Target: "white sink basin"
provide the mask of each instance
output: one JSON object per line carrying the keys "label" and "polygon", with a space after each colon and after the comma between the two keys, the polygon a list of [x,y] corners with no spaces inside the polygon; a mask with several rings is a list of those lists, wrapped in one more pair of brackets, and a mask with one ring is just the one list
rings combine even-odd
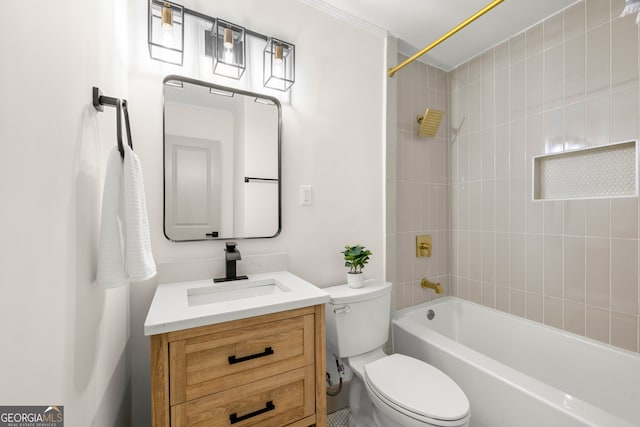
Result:
{"label": "white sink basin", "polygon": [[212,279],[158,285],[144,325],[145,335],[153,335],[208,325],[310,306],[328,302],[329,296],[326,292],[301,278],[287,271],[266,273],[250,274],[246,280],[213,283]]}
{"label": "white sink basin", "polygon": [[187,288],[187,302],[189,307],[210,304],[226,302],[241,299],[258,297],[291,291],[283,285],[274,281],[268,280],[243,280],[241,281],[234,281],[203,287]]}

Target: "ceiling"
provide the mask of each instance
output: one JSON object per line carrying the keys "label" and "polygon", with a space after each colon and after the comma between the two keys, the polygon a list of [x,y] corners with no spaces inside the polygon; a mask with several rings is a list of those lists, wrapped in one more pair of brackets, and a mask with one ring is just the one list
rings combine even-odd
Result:
{"label": "ceiling", "polygon": [[[402,53],[411,55],[428,45],[488,4],[491,0],[307,0],[305,2],[327,10],[336,9],[374,26],[385,30],[400,39],[399,48]],[[576,2],[576,0],[506,0],[486,14],[423,56],[420,61],[439,67],[447,71],[467,61],[478,54],[520,32]]]}

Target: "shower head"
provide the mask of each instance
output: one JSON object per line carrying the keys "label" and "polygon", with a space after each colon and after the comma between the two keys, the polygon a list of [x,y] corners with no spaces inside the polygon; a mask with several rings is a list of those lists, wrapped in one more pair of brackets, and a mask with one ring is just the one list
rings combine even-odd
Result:
{"label": "shower head", "polygon": [[431,109],[428,108],[425,112],[423,116],[418,116],[417,120],[420,125],[418,134],[421,136],[427,136],[431,137],[435,136],[439,128],[444,112],[439,110]]}
{"label": "shower head", "polygon": [[622,12],[620,16],[621,17],[623,17],[630,14],[637,13],[636,22],[637,25],[640,25],[640,0],[625,0],[625,7]]}

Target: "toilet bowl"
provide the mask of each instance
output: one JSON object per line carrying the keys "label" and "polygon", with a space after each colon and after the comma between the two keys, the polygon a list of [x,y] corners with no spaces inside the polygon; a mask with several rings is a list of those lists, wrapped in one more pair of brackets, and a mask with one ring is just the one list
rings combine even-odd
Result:
{"label": "toilet bowl", "polygon": [[466,395],[452,379],[436,368],[420,360],[401,354],[388,355],[381,349],[387,340],[390,315],[390,297],[391,285],[387,282],[368,280],[362,288],[354,289],[344,285],[324,289],[330,294],[330,302],[326,305],[327,337],[327,346],[330,352],[344,360],[354,373],[350,388],[350,427],[422,427],[429,426],[452,427],[464,427],[469,425],[470,405]]}

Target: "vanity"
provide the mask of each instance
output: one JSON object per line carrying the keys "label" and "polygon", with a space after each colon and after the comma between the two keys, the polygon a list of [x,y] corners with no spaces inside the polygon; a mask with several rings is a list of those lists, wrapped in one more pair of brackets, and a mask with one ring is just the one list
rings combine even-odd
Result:
{"label": "vanity", "polygon": [[276,237],[281,231],[281,107],[277,98],[174,75],[163,80],[164,178],[164,235],[173,242],[212,240],[227,240],[226,256],[227,273],[220,283],[211,279],[158,286],[145,321],[145,335],[150,336],[151,354],[152,420],[153,427],[216,426],[326,426],[325,364],[325,303],[329,301],[329,294],[287,271],[249,275],[246,279],[236,276],[235,261],[242,259],[231,239]]}
{"label": "vanity", "polygon": [[214,426],[326,426],[325,367],[325,303],[330,297],[323,290],[288,272],[253,274],[246,280],[218,283],[208,280],[158,286],[145,323],[145,334],[151,338],[152,423],[153,427]]}

